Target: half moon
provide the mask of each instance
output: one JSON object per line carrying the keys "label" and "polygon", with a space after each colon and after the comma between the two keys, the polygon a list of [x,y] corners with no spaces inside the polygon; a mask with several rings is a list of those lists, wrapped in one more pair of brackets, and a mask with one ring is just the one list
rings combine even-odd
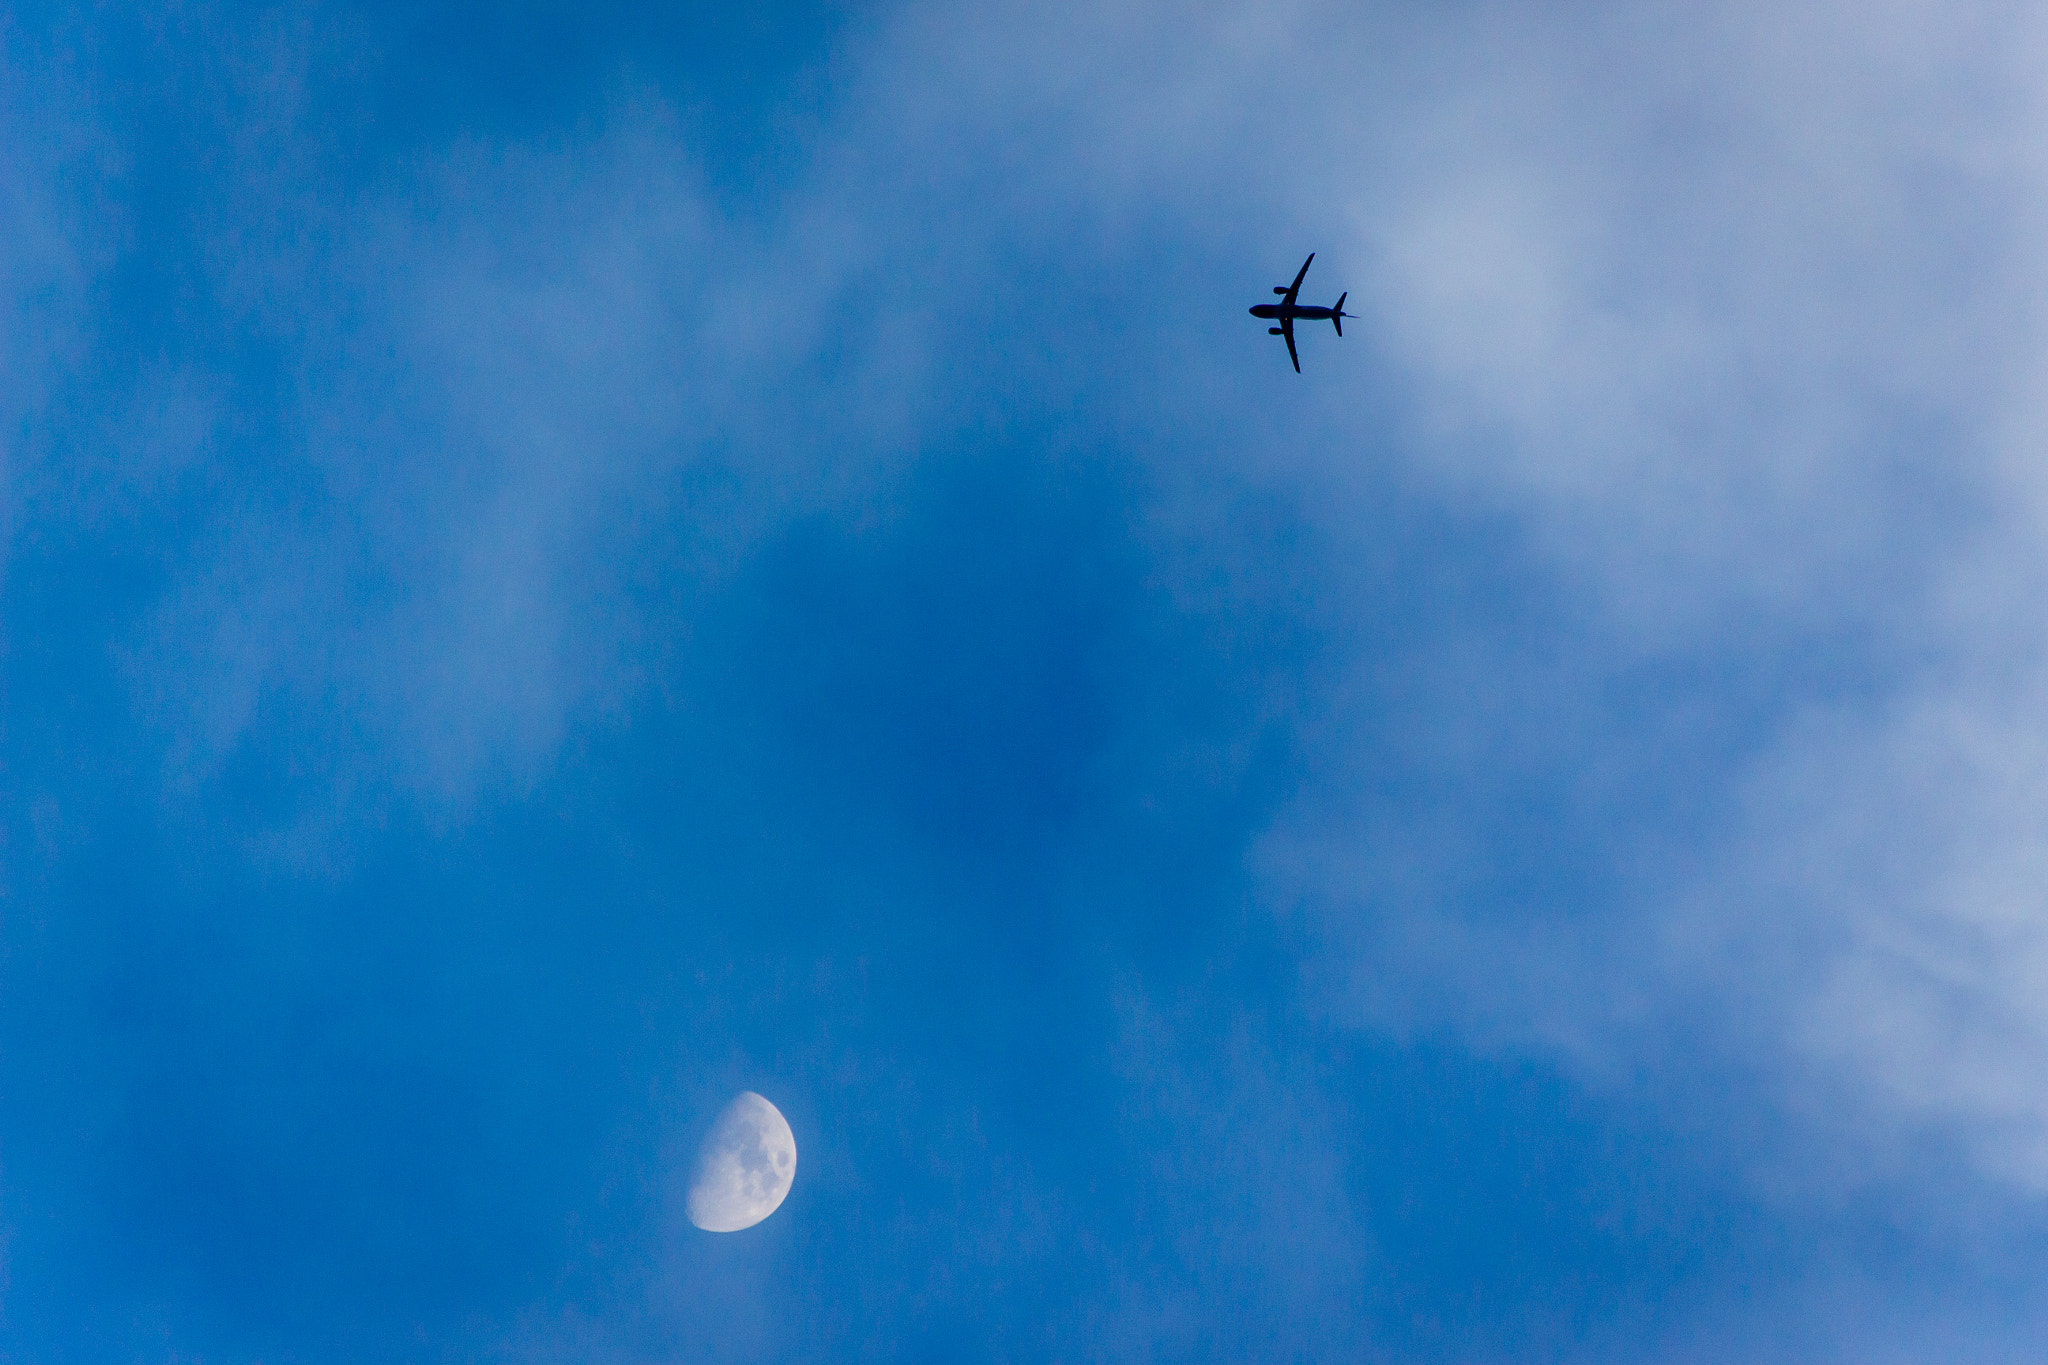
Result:
{"label": "half moon", "polygon": [[715,1232],[739,1231],[763,1221],[782,1204],[793,1184],[797,1154],[792,1129],[774,1105],[755,1092],[741,1092],[718,1115],[699,1149],[687,1198],[687,1214],[699,1229]]}

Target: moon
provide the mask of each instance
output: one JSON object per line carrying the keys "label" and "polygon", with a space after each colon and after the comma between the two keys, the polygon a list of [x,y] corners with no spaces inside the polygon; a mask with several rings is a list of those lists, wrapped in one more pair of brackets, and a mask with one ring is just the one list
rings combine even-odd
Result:
{"label": "moon", "polygon": [[797,1155],[793,1133],[780,1111],[760,1094],[745,1090],[730,1101],[718,1115],[699,1149],[687,1197],[687,1213],[693,1225],[710,1232],[733,1232],[759,1224],[781,1205],[793,1185]]}

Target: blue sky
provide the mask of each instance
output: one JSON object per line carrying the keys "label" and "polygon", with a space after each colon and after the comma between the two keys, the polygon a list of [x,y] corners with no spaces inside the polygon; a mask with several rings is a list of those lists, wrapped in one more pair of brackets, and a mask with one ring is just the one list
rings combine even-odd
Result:
{"label": "blue sky", "polygon": [[[2048,1212],[2048,711],[2040,377],[2048,346],[2048,165],[2038,147],[2048,29],[1993,6],[1294,4],[622,6],[15,8],[0,19],[0,1267],[0,1359],[31,1361],[2036,1361]],[[719,1238],[688,1226],[680,1185],[702,1126],[743,1087],[783,1108],[801,1149],[790,1201],[756,1230]],[[1361,313],[1344,338],[1304,331],[1302,376],[1244,311],[1317,251],[1305,294]]]}

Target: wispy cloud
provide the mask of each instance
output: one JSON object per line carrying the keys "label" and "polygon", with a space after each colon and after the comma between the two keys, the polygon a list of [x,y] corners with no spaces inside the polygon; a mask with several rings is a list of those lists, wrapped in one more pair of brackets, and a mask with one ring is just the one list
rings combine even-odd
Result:
{"label": "wispy cloud", "polygon": [[[10,570],[72,581],[141,724],[105,741],[173,817],[228,828],[257,864],[337,876],[357,835],[404,807],[442,831],[634,724],[650,697],[690,710],[707,605],[814,520],[856,537],[909,518],[920,479],[1026,443],[1045,487],[1110,485],[1137,593],[1173,625],[1100,651],[1139,668],[1095,711],[1073,782],[1120,813],[1234,787],[1278,751],[1293,795],[1250,857],[1259,903],[1280,915],[1329,1013],[1360,1033],[1539,1057],[1678,1115],[1758,1180],[1795,1170],[1791,1201],[1825,1202],[1856,1182],[2030,1197],[2048,1183],[2045,636],[2041,425],[2044,34],[2026,15],[1917,6],[1467,8],[1428,17],[1307,4],[907,7],[851,39],[820,127],[772,185],[736,190],[683,99],[622,67],[580,124],[464,133],[379,159],[323,133],[323,81],[368,50],[356,29],[274,22],[172,72],[185,125],[66,105],[74,141],[10,140],[1,207],[7,394]],[[1191,1285],[1230,1283],[1309,1323],[1370,1278],[1365,1252],[1301,1286],[1273,1278],[1296,1222],[1337,1243],[1355,1230],[1338,1170],[1317,1155],[1326,1072],[1251,1025],[1218,1041],[1130,989],[1120,1019],[1129,1136],[1152,1124],[1190,1135],[1158,1181],[1219,1200],[1240,1240],[1185,1252],[1174,1275],[1103,1252],[1102,1340],[1134,1357],[1190,1341]],[[704,1348],[669,1304],[692,1266],[652,1250],[619,1327],[541,1307],[520,1340],[547,1358]],[[1319,283],[1368,317],[1295,379],[1239,310],[1315,248]],[[1066,1208],[964,1128],[941,1142],[1042,1246]],[[894,646],[939,681],[895,688],[916,705],[1060,645],[1002,639],[956,678],[909,629]],[[9,772],[24,808],[51,809],[83,763],[54,750]],[[31,52],[4,87],[9,117],[34,131],[44,72]],[[1172,692],[1178,649],[1218,677]],[[134,559],[56,543],[80,527]],[[869,776],[892,729],[844,763]],[[742,1265],[718,1302],[752,1303]],[[157,195],[150,232],[120,211]],[[775,1345],[751,1319],[738,1353]]]}

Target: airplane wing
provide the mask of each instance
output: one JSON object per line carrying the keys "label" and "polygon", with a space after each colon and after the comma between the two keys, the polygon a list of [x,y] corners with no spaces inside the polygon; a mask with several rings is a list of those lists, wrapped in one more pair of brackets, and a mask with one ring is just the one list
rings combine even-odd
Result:
{"label": "airplane wing", "polygon": [[1294,304],[1300,288],[1307,271],[1314,258],[1314,253],[1310,253],[1291,285],[1285,292],[1283,306]]}
{"label": "airplane wing", "polygon": [[[1284,318],[1282,322],[1282,333],[1292,362],[1297,373],[1301,373],[1295,342],[1292,318]],[[1298,278],[1296,284],[1297,289],[1300,283]]]}

